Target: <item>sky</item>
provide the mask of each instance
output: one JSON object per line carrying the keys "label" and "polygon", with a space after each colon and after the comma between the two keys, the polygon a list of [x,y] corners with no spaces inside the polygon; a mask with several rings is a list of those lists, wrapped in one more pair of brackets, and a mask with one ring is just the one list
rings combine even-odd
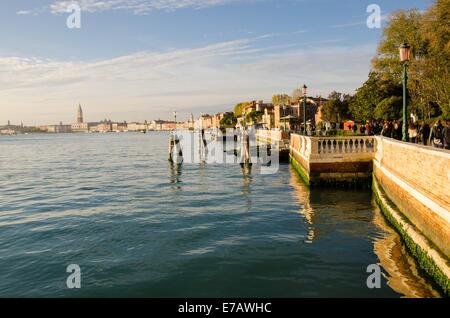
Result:
{"label": "sky", "polygon": [[[423,11],[432,4],[432,0],[189,0],[83,0],[77,1],[55,0],[1,0],[0,8],[0,126],[9,120],[14,124],[37,125],[75,122],[78,103],[82,105],[86,121],[95,121],[107,118],[117,121],[140,121],[156,119],[171,119],[173,111],[178,111],[178,119],[187,119],[190,114],[213,113],[232,110],[235,103],[252,100],[270,100],[273,94],[284,93],[290,94],[294,88],[307,84],[310,95],[326,96],[333,90],[352,93],[366,80],[373,57],[390,13],[400,9],[418,8]],[[371,14],[366,8],[371,4],[377,4],[381,10],[381,28],[369,28],[365,22]],[[81,28],[68,28],[67,21],[72,12],[66,12],[73,1],[81,8]]]}

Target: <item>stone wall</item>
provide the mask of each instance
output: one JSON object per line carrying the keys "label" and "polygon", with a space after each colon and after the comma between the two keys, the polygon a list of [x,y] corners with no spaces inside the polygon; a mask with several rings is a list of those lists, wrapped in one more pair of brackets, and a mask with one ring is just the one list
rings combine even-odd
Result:
{"label": "stone wall", "polygon": [[377,149],[374,161],[374,174],[383,191],[409,221],[421,232],[444,254],[450,259],[450,152],[423,146],[400,142],[387,138],[377,137]]}

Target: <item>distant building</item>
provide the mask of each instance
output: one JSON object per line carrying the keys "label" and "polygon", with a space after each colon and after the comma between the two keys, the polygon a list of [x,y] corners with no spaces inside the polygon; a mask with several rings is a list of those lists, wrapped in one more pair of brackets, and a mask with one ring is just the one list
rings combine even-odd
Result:
{"label": "distant building", "polygon": [[79,124],[83,123],[83,114],[81,106],[81,104],[79,104],[77,114],[77,123]]}
{"label": "distant building", "polygon": [[204,114],[202,113],[200,117],[197,120],[194,125],[196,129],[208,129],[213,127],[213,116],[212,116],[208,114]]}
{"label": "distant building", "polygon": [[48,133],[71,133],[72,131],[72,126],[70,125],[63,125],[61,121],[59,125],[52,125],[42,126],[41,125],[40,130]]}
{"label": "distant building", "polygon": [[106,133],[114,131],[113,130],[113,124],[111,120],[107,119],[104,120],[98,123],[89,126],[89,131],[94,132]]}
{"label": "distant building", "polygon": [[[274,108],[273,120],[274,124],[274,128],[279,129],[283,129],[286,125],[286,129],[291,130],[297,130],[301,128],[304,119],[303,112],[303,99],[301,99],[295,103],[290,103],[283,105],[276,105]],[[309,97],[306,100],[306,120],[308,124],[316,124],[321,118],[320,108],[326,100],[320,97],[313,98]]]}
{"label": "distant building", "polygon": [[127,124],[127,131],[135,132],[138,131],[146,131],[148,128],[149,130],[149,125],[147,123],[143,123],[133,122]]}
{"label": "distant building", "polygon": [[177,128],[177,123],[174,121],[157,120],[153,120],[150,125],[150,129],[158,131],[168,131],[173,130]]}
{"label": "distant building", "polygon": [[112,131],[117,132],[124,132],[128,131],[128,126],[126,122],[125,121],[121,123],[112,123]]}
{"label": "distant building", "polygon": [[72,132],[89,132],[90,125],[88,124],[90,123],[84,123],[82,107],[81,109],[81,104],[80,103],[77,110],[77,116],[76,123],[71,124],[71,128]]}

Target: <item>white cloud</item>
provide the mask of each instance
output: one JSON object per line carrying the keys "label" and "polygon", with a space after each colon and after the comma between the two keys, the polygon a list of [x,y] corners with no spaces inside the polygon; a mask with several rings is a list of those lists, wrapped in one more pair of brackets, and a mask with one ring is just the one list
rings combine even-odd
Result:
{"label": "white cloud", "polygon": [[96,12],[110,10],[126,10],[131,11],[136,14],[145,14],[151,11],[156,10],[174,11],[180,9],[191,8],[198,9],[222,5],[223,5],[239,1],[237,0],[100,0],[80,0],[76,1],[68,0],[59,0],[51,4],[50,7],[51,12],[55,14],[63,13],[67,12],[67,8],[74,3],[78,3],[83,11]]}
{"label": "white cloud", "polygon": [[375,47],[333,47],[329,45],[306,50],[289,47],[261,47],[258,39],[244,39],[214,44],[199,48],[181,49],[162,52],[141,52],[116,58],[96,61],[77,61],[47,60],[34,58],[0,57],[0,123],[10,119],[16,122],[23,120],[27,123],[52,123],[73,121],[74,106],[79,102],[84,104],[87,120],[96,120],[107,117],[118,120],[138,120],[169,117],[172,110],[177,110],[182,116],[199,109],[212,112],[230,109],[236,102],[253,99],[269,99],[273,93],[291,92],[293,88],[305,82],[311,89],[312,94],[326,94],[332,90],[351,92],[365,80]]}
{"label": "white cloud", "polygon": [[17,11],[16,14],[19,15],[28,15],[33,14],[33,11],[29,10],[19,10],[21,11]]}

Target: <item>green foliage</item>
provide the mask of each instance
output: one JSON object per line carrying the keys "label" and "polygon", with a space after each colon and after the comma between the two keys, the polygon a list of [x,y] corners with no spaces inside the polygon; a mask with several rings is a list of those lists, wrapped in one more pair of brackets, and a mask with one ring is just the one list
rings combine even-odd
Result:
{"label": "green foliage", "polygon": [[405,41],[411,46],[412,56],[408,68],[409,79],[408,84],[408,91],[411,99],[410,110],[416,113],[424,119],[441,115],[450,117],[450,0],[437,0],[428,10],[422,13],[417,10],[398,11],[390,16],[388,24],[383,33],[383,38],[378,47],[378,54],[372,61],[374,70],[383,80],[401,81],[402,65],[399,60],[399,46]]}
{"label": "green foliage", "polygon": [[247,114],[246,115],[246,121],[252,122],[253,123],[257,123],[261,121],[262,119],[263,112],[259,111],[252,111]]}
{"label": "green foliage", "polygon": [[350,95],[337,92],[333,91],[328,97],[328,101],[324,103],[322,111],[322,118],[326,121],[335,122],[342,121],[349,118],[349,104],[351,97]]}
{"label": "green foliage", "polygon": [[[384,79],[379,73],[371,72],[367,81],[358,89],[356,93],[351,99],[349,105],[349,111],[356,120],[385,119],[386,115],[381,112],[381,110],[389,106],[393,106],[398,107],[397,103],[402,95],[402,86],[397,82],[390,78]],[[396,108],[389,112],[390,119],[397,119],[400,117],[394,115],[398,113]]]}
{"label": "green foliage", "polygon": [[248,102],[241,102],[243,103],[238,103],[234,108],[234,113],[235,117],[241,117],[244,109],[247,106],[251,104]]}
{"label": "green foliage", "polygon": [[390,15],[387,26],[383,32],[383,37],[380,43],[377,51],[377,55],[372,61],[375,70],[384,79],[392,79],[397,81],[401,81],[402,67],[399,58],[399,48],[405,41],[411,46],[412,56],[420,57],[426,49],[424,40],[421,31],[421,13],[416,9],[397,11]]}
{"label": "green foliage", "polygon": [[234,114],[235,113],[226,113],[222,119],[221,118],[220,125],[222,127],[234,127],[237,123],[237,119]]}
{"label": "green foliage", "polygon": [[379,102],[375,108],[375,112],[374,114],[376,119],[392,120],[396,119],[401,118],[402,104],[403,99],[399,96],[391,96],[386,98]]}

